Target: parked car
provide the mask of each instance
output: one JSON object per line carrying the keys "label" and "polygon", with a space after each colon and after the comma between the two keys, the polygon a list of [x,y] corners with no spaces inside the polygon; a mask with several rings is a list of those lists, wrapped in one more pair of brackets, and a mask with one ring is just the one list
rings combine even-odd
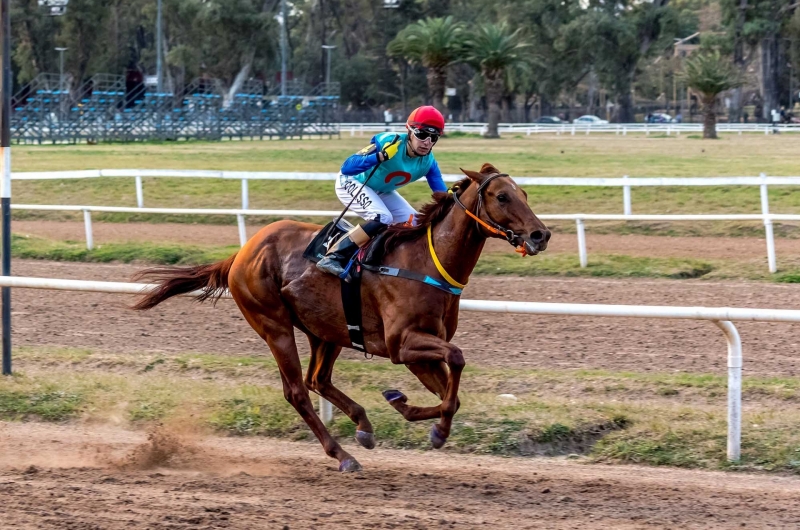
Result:
{"label": "parked car", "polygon": [[563,120],[555,116],[542,116],[533,122],[535,123],[548,124],[559,124],[563,123]]}
{"label": "parked car", "polygon": [[645,120],[649,123],[674,123],[675,121],[669,114],[663,113],[653,113],[649,114],[649,118]]}
{"label": "parked car", "polygon": [[585,115],[573,120],[573,124],[596,125],[603,125],[610,123],[606,120],[603,120],[596,116],[592,115]]}

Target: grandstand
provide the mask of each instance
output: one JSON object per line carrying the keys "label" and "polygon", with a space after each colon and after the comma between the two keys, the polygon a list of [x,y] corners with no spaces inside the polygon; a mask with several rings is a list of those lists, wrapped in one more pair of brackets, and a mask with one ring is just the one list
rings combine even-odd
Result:
{"label": "grandstand", "polygon": [[123,75],[97,74],[76,89],[70,87],[71,83],[56,74],[41,74],[17,92],[12,101],[11,126],[12,141],[19,143],[74,143],[81,142],[203,139],[210,140],[293,138],[339,135],[340,112],[338,83],[324,83],[313,88],[294,82],[288,84],[286,95],[280,95],[276,90],[268,91],[260,81],[248,80],[229,98],[221,81],[209,78],[196,78],[177,94],[150,92],[143,83],[127,86]]}

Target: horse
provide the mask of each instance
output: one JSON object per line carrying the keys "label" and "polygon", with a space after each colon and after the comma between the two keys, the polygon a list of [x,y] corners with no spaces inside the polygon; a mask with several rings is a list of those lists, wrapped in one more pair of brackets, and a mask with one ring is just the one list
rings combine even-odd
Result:
{"label": "horse", "polygon": [[[433,193],[434,201],[422,207],[414,225],[392,225],[385,234],[383,265],[423,272],[430,278],[442,277],[453,288],[450,293],[407,278],[364,272],[361,285],[364,347],[371,354],[406,366],[430,392],[441,398],[440,406],[412,406],[402,391],[387,389],[382,395],[408,422],[439,418],[429,431],[432,447],[441,449],[450,435],[453,417],[460,405],[458,398],[460,378],[466,363],[461,349],[450,342],[458,327],[459,291],[465,286],[488,237],[504,238],[522,254],[534,255],[546,249],[551,233],[527,204],[527,193],[508,176],[490,164],[484,164],[480,172],[461,170],[467,176],[446,192]],[[158,284],[135,304],[134,309],[147,310],[176,295],[201,290],[196,300],[217,300],[227,288],[247,321],[267,344],[278,364],[285,397],[317,437],[327,455],[338,460],[340,472],[360,471],[362,465],[332,437],[314,410],[309,391],[324,397],[356,423],[356,441],[368,450],[375,447],[373,428],[363,408],[331,383],[334,364],[343,347],[353,347],[346,324],[339,278],[321,271],[303,256],[304,249],[323,228],[319,225],[281,219],[264,227],[235,254],[216,264],[191,267],[158,267],[140,271],[136,279],[148,279]],[[295,327],[307,335],[311,352],[308,368],[304,378],[294,334]]]}

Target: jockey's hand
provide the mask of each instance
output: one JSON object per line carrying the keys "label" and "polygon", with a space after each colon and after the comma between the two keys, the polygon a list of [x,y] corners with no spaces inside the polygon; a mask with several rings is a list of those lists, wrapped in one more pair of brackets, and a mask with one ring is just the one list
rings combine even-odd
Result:
{"label": "jockey's hand", "polygon": [[396,135],[393,141],[389,144],[384,146],[380,154],[380,161],[382,162],[386,161],[390,159],[397,154],[400,146],[399,139],[399,135]]}

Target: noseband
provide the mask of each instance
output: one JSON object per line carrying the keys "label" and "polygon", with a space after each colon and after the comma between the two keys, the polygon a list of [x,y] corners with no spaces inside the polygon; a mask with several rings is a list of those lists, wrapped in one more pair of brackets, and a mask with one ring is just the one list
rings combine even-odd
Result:
{"label": "noseband", "polygon": [[461,202],[457,193],[460,189],[455,185],[447,191],[452,195],[457,205],[461,207],[467,215],[475,220],[479,230],[482,228],[488,231],[489,233],[503,237],[515,248],[516,252],[520,253],[523,257],[528,255],[524,245],[516,245],[515,240],[522,237],[509,229],[504,227],[492,220],[487,211],[485,221],[479,217],[483,208],[483,192],[490,182],[499,177],[508,177],[508,174],[500,173],[496,173],[486,178],[480,185],[477,190],[477,208],[474,214]]}

